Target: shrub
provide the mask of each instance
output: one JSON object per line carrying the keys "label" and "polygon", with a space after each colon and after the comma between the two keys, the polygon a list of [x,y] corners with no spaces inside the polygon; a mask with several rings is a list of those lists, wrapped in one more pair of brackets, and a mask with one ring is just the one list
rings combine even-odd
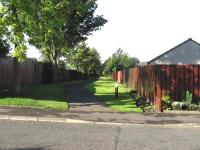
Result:
{"label": "shrub", "polygon": [[138,107],[144,105],[148,104],[147,103],[144,97],[140,96],[137,96],[135,97],[136,101],[136,106]]}
{"label": "shrub", "polygon": [[168,109],[172,108],[171,101],[170,100],[170,96],[166,95],[162,97],[162,105],[163,109]]}
{"label": "shrub", "polygon": [[144,105],[140,108],[142,108],[143,112],[158,112],[158,111],[155,106],[147,104],[148,105]]}
{"label": "shrub", "polygon": [[185,102],[182,102],[181,105],[181,109],[184,110],[189,110],[189,108],[190,104]]}
{"label": "shrub", "polygon": [[189,106],[189,110],[193,110],[197,111],[200,110],[200,106],[195,104],[190,104]]}
{"label": "shrub", "polygon": [[191,104],[184,102],[173,102],[172,105],[173,110],[193,110],[197,111],[200,110],[200,106],[196,104]]}
{"label": "shrub", "polygon": [[131,97],[136,98],[138,96],[138,92],[135,90],[131,90],[129,93]]}
{"label": "shrub", "polygon": [[187,91],[185,93],[185,97],[183,97],[183,102],[185,102],[191,104],[192,103],[193,95],[191,92]]}
{"label": "shrub", "polygon": [[176,101],[172,103],[172,106],[173,110],[188,110],[189,109],[189,105],[191,104],[184,102],[178,102]]}
{"label": "shrub", "polygon": [[173,110],[181,110],[181,106],[180,103],[182,102],[178,102],[176,101],[172,103],[172,106]]}

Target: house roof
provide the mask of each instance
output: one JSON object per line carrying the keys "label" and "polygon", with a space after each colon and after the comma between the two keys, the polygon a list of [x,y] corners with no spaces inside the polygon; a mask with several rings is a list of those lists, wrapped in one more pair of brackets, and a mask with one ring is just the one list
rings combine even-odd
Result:
{"label": "house roof", "polygon": [[161,57],[165,55],[179,47],[185,44],[190,41],[191,41],[199,45],[200,47],[200,44],[192,39],[193,38],[190,38],[180,44],[169,50],[158,56],[154,58],[148,62],[146,63],[149,64]]}

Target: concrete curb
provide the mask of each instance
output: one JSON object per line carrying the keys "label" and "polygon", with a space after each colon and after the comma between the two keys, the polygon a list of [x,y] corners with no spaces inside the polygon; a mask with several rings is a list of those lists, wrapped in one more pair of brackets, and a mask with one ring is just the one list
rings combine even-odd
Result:
{"label": "concrete curb", "polygon": [[174,124],[147,124],[129,123],[123,123],[117,122],[119,123],[111,122],[107,122],[89,121],[75,119],[65,118],[57,118],[47,117],[43,117],[19,116],[1,115],[0,116],[0,120],[4,120],[19,121],[26,121],[43,122],[48,122],[72,124],[85,124],[98,125],[102,125],[119,126],[134,126],[151,127],[163,127],[170,128],[174,127],[179,128],[200,128],[200,124],[196,123],[192,123]]}
{"label": "concrete curb", "polygon": [[21,116],[11,116],[10,115],[9,120],[20,121],[38,121],[38,118],[37,117],[33,117]]}

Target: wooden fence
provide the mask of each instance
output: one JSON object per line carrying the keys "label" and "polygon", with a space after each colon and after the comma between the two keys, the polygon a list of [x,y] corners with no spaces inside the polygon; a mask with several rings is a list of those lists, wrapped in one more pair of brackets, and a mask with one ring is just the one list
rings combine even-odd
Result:
{"label": "wooden fence", "polygon": [[[54,67],[52,65],[39,62],[38,62],[34,59],[28,59],[24,62],[18,63],[16,59],[11,57],[6,57],[8,58],[1,58],[0,61],[0,90],[5,89],[13,90],[18,79],[20,82],[21,86],[28,86],[36,84],[47,83],[53,82],[53,71]],[[74,80],[78,79],[78,72],[74,70],[70,70],[62,69],[59,68],[57,71],[57,78],[58,82],[61,82],[70,80]],[[82,73],[80,76],[83,77]]]}
{"label": "wooden fence", "polygon": [[132,69],[117,72],[112,75],[113,79],[119,83],[123,83],[128,85],[132,90],[137,90],[140,94],[140,95],[145,97],[153,104],[157,106],[160,111],[161,109],[161,100],[164,95],[169,95],[172,100],[176,101],[180,101],[185,97],[185,93],[186,91],[190,91],[193,95],[193,102],[198,103],[199,103],[200,91],[200,65],[147,65],[149,66],[134,68],[130,68]]}

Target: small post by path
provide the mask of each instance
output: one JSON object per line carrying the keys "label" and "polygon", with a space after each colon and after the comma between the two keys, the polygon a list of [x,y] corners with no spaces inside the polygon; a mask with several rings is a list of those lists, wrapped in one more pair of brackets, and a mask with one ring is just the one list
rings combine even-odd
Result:
{"label": "small post by path", "polygon": [[119,84],[117,83],[115,83],[115,98],[118,98],[118,90]]}

